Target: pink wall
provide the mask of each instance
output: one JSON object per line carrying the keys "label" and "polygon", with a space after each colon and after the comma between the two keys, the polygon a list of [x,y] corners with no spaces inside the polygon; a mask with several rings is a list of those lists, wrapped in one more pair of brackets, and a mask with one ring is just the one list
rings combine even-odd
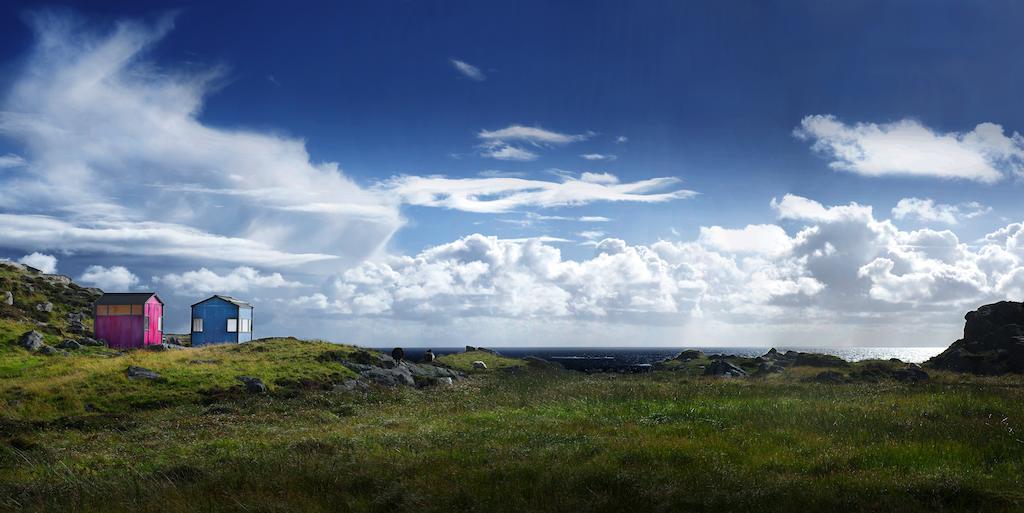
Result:
{"label": "pink wall", "polygon": [[147,345],[153,345],[162,343],[162,333],[159,321],[163,307],[155,297],[149,300],[144,306],[145,315],[150,318],[149,330],[144,332],[144,317],[141,315],[95,316],[94,329],[96,338],[107,342],[111,348],[124,349],[138,348]]}
{"label": "pink wall", "polygon": [[163,305],[153,296],[145,305],[145,314],[150,318],[149,329],[145,334],[144,341],[144,345],[153,345],[162,343],[162,332],[160,329],[160,319],[162,315]]}

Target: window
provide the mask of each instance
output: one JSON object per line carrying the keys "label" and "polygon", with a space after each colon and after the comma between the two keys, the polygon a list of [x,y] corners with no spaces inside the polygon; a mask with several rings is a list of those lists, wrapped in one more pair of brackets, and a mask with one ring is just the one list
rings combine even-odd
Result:
{"label": "window", "polygon": [[130,308],[130,315],[143,315],[143,305],[131,305]]}
{"label": "window", "polygon": [[150,317],[146,316],[145,318],[144,316],[144,332],[148,332],[150,328]]}
{"label": "window", "polygon": [[109,307],[106,305],[98,305],[97,308],[97,316],[104,316],[109,315]]}
{"label": "window", "polygon": [[203,332],[203,318],[192,318],[192,332]]}
{"label": "window", "polygon": [[132,307],[129,305],[108,305],[108,315],[117,316],[132,315]]}
{"label": "window", "polygon": [[243,333],[247,333],[251,332],[251,319],[240,319],[240,326],[239,331]]}
{"label": "window", "polygon": [[232,333],[236,333],[238,330],[238,319],[234,318],[228,318],[227,321],[227,332]]}
{"label": "window", "polygon": [[157,327],[158,331],[162,332],[163,331],[162,324],[162,316],[158,318],[158,325]]}

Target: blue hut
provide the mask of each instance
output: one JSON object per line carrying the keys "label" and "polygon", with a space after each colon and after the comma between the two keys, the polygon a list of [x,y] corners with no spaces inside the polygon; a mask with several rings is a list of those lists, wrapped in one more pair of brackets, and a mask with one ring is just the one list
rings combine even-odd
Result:
{"label": "blue hut", "polygon": [[248,342],[252,340],[252,330],[253,306],[246,302],[226,295],[216,295],[192,305],[192,316],[191,343],[193,347],[213,344]]}

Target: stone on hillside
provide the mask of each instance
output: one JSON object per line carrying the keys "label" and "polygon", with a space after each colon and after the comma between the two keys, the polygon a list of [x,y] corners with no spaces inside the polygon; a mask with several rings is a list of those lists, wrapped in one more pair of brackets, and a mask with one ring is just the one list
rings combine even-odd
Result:
{"label": "stone on hillside", "polygon": [[741,368],[725,360],[713,360],[704,370],[704,375],[707,376],[734,377],[743,377],[748,374]]}
{"label": "stone on hillside", "polygon": [[841,373],[834,371],[823,371],[814,377],[813,380],[818,383],[829,384],[840,384],[845,381],[844,377]]}
{"label": "stone on hillside", "polygon": [[81,349],[82,345],[75,341],[70,339],[66,339],[56,346],[56,347],[60,349],[71,350],[76,350]]}
{"label": "stone on hillside", "polygon": [[81,337],[76,340],[80,345],[87,346],[101,347],[107,345],[103,342],[90,337]]}
{"label": "stone on hillside", "polygon": [[467,345],[466,347],[465,345],[465,352],[472,352],[477,351],[477,348],[474,346]]}
{"label": "stone on hillside", "polygon": [[236,379],[241,382],[242,382],[245,388],[246,392],[253,394],[263,394],[267,393],[267,388],[260,378],[248,376],[237,376]]}
{"label": "stone on hillside", "polygon": [[53,308],[53,304],[50,302],[44,302],[35,305],[36,310],[43,312],[48,312],[46,313],[52,312]]}
{"label": "stone on hillside", "polygon": [[150,380],[158,380],[163,379],[161,375],[155,371],[145,368],[137,366],[129,366],[126,372],[127,378],[135,380],[141,379]]}
{"label": "stone on hillside", "polygon": [[43,335],[37,331],[32,330],[23,334],[19,339],[18,344],[22,347],[31,352],[35,352],[46,345],[43,340]]}
{"label": "stone on hillside", "polygon": [[487,366],[485,362],[477,360],[472,362],[473,368],[479,370],[486,370]]}
{"label": "stone on hillside", "polygon": [[9,291],[4,291],[1,296],[2,296],[2,301],[4,305],[11,306],[14,304],[14,300],[13,293]]}
{"label": "stone on hillside", "polygon": [[917,364],[908,364],[905,368],[897,370],[892,373],[893,378],[904,383],[915,383],[923,381],[927,381],[930,377],[927,372],[923,370]]}
{"label": "stone on hillside", "polygon": [[365,366],[364,370],[358,371],[361,377],[375,383],[386,386],[397,386],[401,385],[408,386],[415,386],[415,380],[408,367],[402,366],[390,368],[386,368],[373,366]]}
{"label": "stone on hillside", "polygon": [[36,353],[45,356],[51,356],[67,354],[65,352],[57,349],[52,346],[44,344]]}
{"label": "stone on hillside", "polygon": [[698,350],[691,349],[689,350],[684,350],[677,354],[673,359],[680,361],[690,361],[690,360],[703,358],[705,356],[703,352]]}
{"label": "stone on hillside", "polygon": [[929,360],[925,365],[937,369],[988,375],[1011,373],[1024,373],[1024,303],[1005,301],[986,305],[966,314],[963,338],[955,342],[945,351]]}

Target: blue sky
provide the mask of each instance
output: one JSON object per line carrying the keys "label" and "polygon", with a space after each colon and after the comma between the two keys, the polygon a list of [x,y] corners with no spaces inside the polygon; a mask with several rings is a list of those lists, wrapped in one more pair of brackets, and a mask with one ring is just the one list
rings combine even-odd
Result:
{"label": "blue sky", "polygon": [[[7,2],[0,18],[0,188],[0,256],[40,263],[105,288],[150,288],[185,306],[213,291],[262,300],[264,334],[294,334],[369,343],[431,344],[474,336],[488,343],[623,343],[626,338],[652,345],[749,344],[754,336],[785,343],[942,345],[955,336],[963,311],[988,300],[1019,299],[1024,287],[1021,182],[1024,171],[1024,106],[1017,100],[1024,72],[1016,63],[1023,7],[1010,2],[782,2],[596,2],[580,5],[524,2],[375,2],[280,5],[98,2],[45,8]],[[167,326],[187,327],[187,310],[171,307]]]}

